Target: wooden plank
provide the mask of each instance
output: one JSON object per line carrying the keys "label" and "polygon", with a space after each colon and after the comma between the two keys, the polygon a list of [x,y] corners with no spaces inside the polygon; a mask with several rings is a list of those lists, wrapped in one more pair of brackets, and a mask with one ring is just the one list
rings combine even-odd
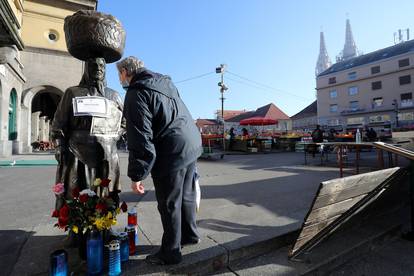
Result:
{"label": "wooden plank", "polygon": [[329,219],[342,213],[347,210],[360,200],[365,196],[365,194],[359,196],[342,201],[335,204],[332,204],[321,208],[315,209],[313,209],[311,213],[308,217],[305,224],[311,224],[315,221],[320,221]]}
{"label": "wooden plank", "polygon": [[404,174],[398,167],[369,173],[332,180],[321,183],[315,198],[302,226],[302,230],[289,255],[292,258],[304,250],[311,248],[325,237],[331,233],[351,217],[367,206],[371,201],[376,199],[381,192],[393,181]]}
{"label": "wooden plank", "polygon": [[383,179],[387,178],[397,171],[400,168],[392,168],[384,170],[376,171],[358,175],[351,176],[344,178],[340,178],[326,181],[322,182],[322,186],[320,191],[319,196],[330,194],[338,193],[343,190],[350,189],[355,186],[360,186],[365,184],[363,183],[376,182],[379,184],[383,181]]}
{"label": "wooden plank", "polygon": [[338,215],[326,220],[319,222],[317,222],[313,224],[309,224],[304,226],[298,238],[298,240],[305,238],[305,237],[308,238],[315,235],[315,234],[323,229],[330,224],[340,216],[341,215]]}
{"label": "wooden plank", "polygon": [[[364,194],[368,193],[382,182],[384,178],[387,178],[391,175],[390,172],[395,172],[394,168],[388,171],[383,173],[384,174],[379,173],[364,175],[359,179],[355,179],[351,182],[343,185],[345,187],[339,187],[334,183],[335,188],[329,187],[329,193],[323,192],[322,191],[315,201],[313,209],[321,208],[325,206]],[[325,185],[322,189],[327,188]],[[334,191],[336,187],[337,191]],[[344,178],[340,180],[347,179]]]}
{"label": "wooden plank", "polygon": [[336,193],[325,195],[322,196],[317,198],[314,205],[314,209],[318,209],[321,208],[341,202],[349,199],[354,198],[360,195],[364,195],[368,193],[370,191],[378,185],[371,183],[367,185],[365,185],[357,186],[352,189],[350,189],[344,190],[338,193]]}

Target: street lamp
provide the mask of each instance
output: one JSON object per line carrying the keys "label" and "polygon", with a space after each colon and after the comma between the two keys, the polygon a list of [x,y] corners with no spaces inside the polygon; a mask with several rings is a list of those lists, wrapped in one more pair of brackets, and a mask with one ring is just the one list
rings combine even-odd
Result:
{"label": "street lamp", "polygon": [[219,88],[220,86],[221,99],[220,97],[221,103],[221,111],[223,127],[223,149],[225,152],[225,130],[224,111],[224,102],[225,98],[224,97],[224,92],[229,89],[228,88],[224,83],[224,73],[226,69],[227,65],[225,64],[220,64],[220,66],[218,67],[216,67],[216,72],[217,74],[221,74],[221,80],[218,84]]}

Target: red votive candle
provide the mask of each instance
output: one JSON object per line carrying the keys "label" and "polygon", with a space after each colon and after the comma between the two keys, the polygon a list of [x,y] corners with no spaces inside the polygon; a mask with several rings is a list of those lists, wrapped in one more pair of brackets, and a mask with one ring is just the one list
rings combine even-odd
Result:
{"label": "red votive candle", "polygon": [[132,209],[128,211],[128,225],[133,225],[133,226],[137,225],[137,212],[135,208],[132,208]]}
{"label": "red votive candle", "polygon": [[135,238],[136,240],[135,234],[136,236],[135,227],[133,226],[128,226],[127,225],[126,230],[128,236],[129,252],[129,256],[131,256],[135,255],[136,251]]}

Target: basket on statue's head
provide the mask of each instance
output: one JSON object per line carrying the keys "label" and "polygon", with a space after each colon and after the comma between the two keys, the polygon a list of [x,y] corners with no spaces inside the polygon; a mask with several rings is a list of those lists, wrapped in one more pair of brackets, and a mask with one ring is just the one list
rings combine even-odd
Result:
{"label": "basket on statue's head", "polygon": [[100,12],[88,10],[81,10],[72,15],[65,18],[64,27],[67,48],[70,54],[76,58],[84,61],[93,58],[101,57],[105,59],[106,63],[110,63],[118,61],[122,57],[125,45],[126,33],[120,21],[111,15],[105,14]]}

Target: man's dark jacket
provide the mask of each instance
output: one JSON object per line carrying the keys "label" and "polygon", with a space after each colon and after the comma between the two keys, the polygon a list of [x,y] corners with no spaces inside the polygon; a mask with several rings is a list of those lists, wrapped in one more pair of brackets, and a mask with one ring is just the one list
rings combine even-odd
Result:
{"label": "man's dark jacket", "polygon": [[147,177],[150,171],[154,177],[159,177],[184,168],[195,161],[202,154],[201,136],[188,110],[180,97],[177,89],[172,82],[170,77],[152,72],[143,67],[132,79],[125,96],[124,111],[127,127],[127,136],[129,155],[128,175],[132,181],[140,181]]}

